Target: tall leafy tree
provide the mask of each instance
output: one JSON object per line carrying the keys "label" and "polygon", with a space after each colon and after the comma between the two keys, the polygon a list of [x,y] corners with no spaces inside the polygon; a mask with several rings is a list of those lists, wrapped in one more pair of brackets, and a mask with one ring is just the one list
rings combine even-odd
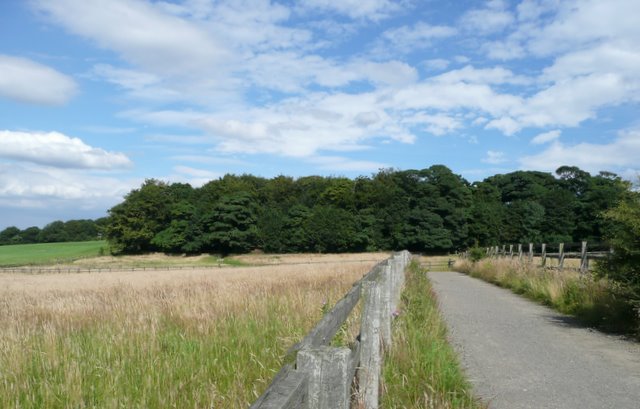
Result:
{"label": "tall leafy tree", "polygon": [[170,198],[166,183],[151,179],[146,181],[141,187],[130,192],[122,203],[111,208],[109,212],[110,222],[106,229],[106,236],[114,253],[120,253],[124,252],[135,253],[153,251],[159,248],[152,243],[153,238],[160,232],[165,229],[170,218]]}
{"label": "tall leafy tree", "polygon": [[212,252],[225,254],[246,252],[256,247],[258,242],[258,233],[256,225],[255,203],[249,193],[236,193],[221,198],[209,214],[203,215],[202,224],[202,241],[206,250]]}

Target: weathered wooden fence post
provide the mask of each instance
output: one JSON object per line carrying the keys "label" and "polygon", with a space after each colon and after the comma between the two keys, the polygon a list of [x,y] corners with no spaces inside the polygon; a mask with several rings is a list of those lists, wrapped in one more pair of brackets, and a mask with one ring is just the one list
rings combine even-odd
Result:
{"label": "weathered wooden fence post", "polygon": [[587,241],[582,241],[581,253],[580,260],[580,273],[583,274],[588,270],[588,264],[587,245]]}
{"label": "weathered wooden fence post", "polygon": [[521,263],[523,256],[523,249],[522,244],[518,244],[518,259]]}
{"label": "weathered wooden fence post", "polygon": [[506,245],[502,245],[502,249],[501,251],[503,259],[505,256],[506,258]]}
{"label": "weathered wooden fence post", "polygon": [[380,276],[381,296],[381,332],[384,349],[390,348],[392,343],[391,336],[391,324],[392,312],[391,281],[390,266],[388,262],[383,264]]}
{"label": "weathered wooden fence post", "polygon": [[360,365],[358,372],[358,383],[360,390],[361,399],[365,409],[377,409],[379,400],[379,377],[382,363],[381,348],[381,316],[382,312],[381,303],[381,289],[379,283],[372,281],[363,283],[362,291],[362,295],[364,303],[361,321],[361,327],[360,340],[361,344]]}
{"label": "weathered wooden fence post", "polygon": [[533,243],[529,243],[528,261],[530,263],[532,263],[533,259],[534,252],[533,251]]}
{"label": "weathered wooden fence post", "polygon": [[509,247],[509,256],[511,260],[513,257],[513,244],[510,244]]}
{"label": "weathered wooden fence post", "polygon": [[350,348],[338,348],[326,346],[322,346],[299,350],[297,356],[297,370],[308,375],[308,390],[307,395],[308,409],[349,409],[351,383],[349,367],[351,352]]}
{"label": "weathered wooden fence post", "polygon": [[542,243],[541,248],[541,267],[545,267],[546,263],[546,243]]}
{"label": "weathered wooden fence post", "polygon": [[558,267],[561,272],[563,269],[565,256],[564,247],[564,243],[560,243],[559,245],[558,262]]}

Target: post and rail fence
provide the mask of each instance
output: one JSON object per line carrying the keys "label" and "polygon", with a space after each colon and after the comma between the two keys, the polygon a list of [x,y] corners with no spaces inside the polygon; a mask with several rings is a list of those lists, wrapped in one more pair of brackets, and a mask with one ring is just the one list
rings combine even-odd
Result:
{"label": "post and rail fence", "polygon": [[[613,249],[609,248],[607,249],[601,244],[591,245],[598,250],[588,251],[588,244],[586,240],[580,243],[562,243],[550,245],[544,243],[540,244],[528,243],[528,247],[525,249],[522,244],[511,244],[507,245],[486,247],[485,250],[487,256],[497,258],[508,258],[512,259],[516,258],[521,261],[532,263],[535,258],[539,258],[540,262],[539,266],[545,268],[557,268],[559,271],[569,267],[565,266],[565,259],[576,259],[580,260],[578,270],[582,273],[586,273],[590,268],[590,260],[606,258],[613,253]],[[549,266],[548,259],[556,259],[558,263],[554,266]],[[575,247],[574,251],[569,247]]]}
{"label": "post and rail fence", "polygon": [[[396,312],[405,278],[405,270],[411,258],[409,251],[402,251],[379,263],[359,281],[350,290],[320,321],[304,338],[289,349],[284,364],[264,393],[251,405],[250,409],[349,409],[352,404],[369,409],[378,408],[380,376],[382,364],[382,351],[392,347],[391,324]],[[361,299],[362,307],[359,337],[348,347],[329,346],[333,338]]]}

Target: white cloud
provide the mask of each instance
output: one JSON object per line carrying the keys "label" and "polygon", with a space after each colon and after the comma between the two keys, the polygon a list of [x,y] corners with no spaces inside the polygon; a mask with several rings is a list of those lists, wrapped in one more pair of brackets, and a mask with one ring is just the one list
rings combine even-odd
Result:
{"label": "white cloud", "polygon": [[459,118],[443,114],[438,114],[432,115],[421,112],[407,117],[402,120],[402,123],[411,126],[418,126],[422,130],[427,132],[436,136],[440,136],[451,133],[456,130],[462,128],[463,124]]}
{"label": "white cloud", "polygon": [[326,0],[307,0],[300,5],[301,8],[311,11],[316,10],[329,11],[345,15],[353,19],[362,19],[376,21],[384,19],[401,10],[402,8],[402,2],[387,0],[344,0],[340,1]]}
{"label": "white cloud", "polygon": [[246,64],[247,74],[255,85],[269,89],[291,93],[298,93],[305,92],[310,85],[314,84],[330,88],[340,88],[358,81],[366,81],[374,85],[402,85],[414,82],[418,79],[417,70],[405,63],[397,61],[388,61],[380,63],[357,59],[344,63],[329,60],[316,55],[303,55],[293,52],[280,52],[258,55]]}
{"label": "white cloud", "polygon": [[637,23],[636,16],[640,14],[640,3],[635,1],[621,0],[610,0],[605,2],[598,0],[573,0],[558,2],[556,15],[550,23],[530,32],[530,39],[527,44],[530,51],[537,55],[550,55],[591,46],[604,42],[612,42],[630,45],[637,44],[636,40],[640,35],[640,27]]}
{"label": "white cloud", "polygon": [[61,105],[69,101],[77,91],[77,86],[72,78],[51,68],[28,59],[0,54],[0,96],[21,102],[48,105]]}
{"label": "white cloud", "polygon": [[126,193],[139,184],[139,180],[122,180],[118,178],[89,174],[85,171],[73,169],[63,169],[24,163],[12,163],[10,164],[0,164],[0,197],[2,201],[1,205],[7,207],[18,207],[27,206],[31,207],[73,209],[104,209],[114,205],[120,201]]}
{"label": "white cloud", "polygon": [[410,87],[403,88],[391,96],[389,102],[386,106],[391,109],[434,109],[444,111],[467,109],[488,113],[497,117],[508,112],[515,105],[521,105],[522,99],[513,95],[496,93],[488,84],[476,83],[433,81],[431,82],[423,82]]}
{"label": "white cloud", "polygon": [[591,172],[597,172],[603,170],[617,171],[622,170],[628,171],[628,167],[638,169],[638,158],[640,158],[640,130],[635,129],[621,132],[614,140],[608,143],[591,143],[583,142],[571,145],[562,143],[554,140],[544,151],[534,155],[522,157],[519,161],[522,168],[552,171],[563,165],[572,165]]}
{"label": "white cloud", "polygon": [[486,124],[485,129],[496,129],[504,133],[505,135],[510,136],[514,134],[522,129],[522,125],[512,118],[507,116],[505,116],[497,119],[493,119]]}
{"label": "white cloud", "polygon": [[73,138],[57,132],[20,132],[4,130],[0,132],[0,157],[25,162],[62,168],[89,169],[113,169],[130,167],[132,163],[123,153],[109,152],[99,148],[91,147],[78,138]]}
{"label": "white cloud", "polygon": [[117,52],[128,61],[152,71],[167,74],[177,74],[187,71],[194,73],[202,73],[202,68],[211,68],[229,57],[229,52],[202,27],[165,12],[157,5],[141,1],[112,0],[106,3],[100,0],[35,0],[33,4],[37,10],[75,34],[85,37],[97,43],[100,47]]}
{"label": "white cloud", "polygon": [[498,67],[478,69],[469,65],[460,69],[452,70],[432,78],[435,81],[450,83],[460,83],[458,82],[485,84],[508,84],[525,85],[531,83],[532,80],[523,76],[516,75],[511,71],[502,67]]}
{"label": "white cloud", "polygon": [[354,159],[338,156],[316,156],[308,159],[309,162],[317,166],[321,169],[326,170],[352,172],[374,172],[384,168],[388,168],[390,166],[384,163],[372,161],[354,160]]}
{"label": "white cloud", "polygon": [[166,178],[169,182],[174,183],[180,182],[181,183],[188,183],[194,187],[200,187],[212,180],[217,179],[223,176],[223,173],[180,165],[173,168],[173,169],[176,174],[170,176]]}
{"label": "white cloud", "polygon": [[505,157],[505,153],[500,151],[494,151],[490,150],[486,152],[486,156],[482,160],[482,162],[495,165],[503,163],[507,161]]}
{"label": "white cloud", "polygon": [[558,130],[553,130],[548,132],[538,134],[531,140],[531,144],[538,145],[544,144],[553,141],[557,140],[560,136],[562,131]]}
{"label": "white cloud", "polygon": [[446,69],[450,64],[449,60],[438,58],[436,59],[430,59],[423,62],[424,67],[430,70],[438,71]]}
{"label": "white cloud", "polygon": [[507,10],[507,4],[501,0],[489,0],[484,8],[470,10],[463,15],[459,21],[459,25],[466,30],[471,31],[477,34],[490,34],[504,30],[514,22],[514,17],[512,13]]}
{"label": "white cloud", "polygon": [[457,32],[456,28],[440,25],[431,25],[424,22],[419,22],[412,26],[404,26],[387,30],[383,32],[374,50],[375,54],[384,54],[389,52],[396,53],[408,53],[430,47],[433,39],[440,39],[454,36]]}

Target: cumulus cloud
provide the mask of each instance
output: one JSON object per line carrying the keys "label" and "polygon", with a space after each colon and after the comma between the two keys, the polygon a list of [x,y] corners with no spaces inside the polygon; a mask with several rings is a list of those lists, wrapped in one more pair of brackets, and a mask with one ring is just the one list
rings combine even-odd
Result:
{"label": "cumulus cloud", "polygon": [[21,102],[46,105],[61,105],[69,101],[77,91],[77,85],[72,78],[49,67],[25,58],[0,54],[0,96]]}
{"label": "cumulus cloud", "polygon": [[505,157],[505,153],[500,151],[494,151],[490,150],[486,152],[486,156],[482,160],[482,162],[495,165],[503,163],[507,161]]}
{"label": "cumulus cloud", "polygon": [[384,19],[394,14],[402,9],[402,3],[390,0],[345,0],[341,1],[325,0],[306,0],[300,7],[309,11],[318,10],[334,12],[343,15],[347,16],[353,19],[362,19],[376,21]]}
{"label": "cumulus cloud", "polygon": [[382,33],[374,49],[374,53],[378,54],[395,53],[407,53],[426,48],[430,46],[433,40],[446,38],[454,36],[458,31],[454,28],[449,26],[437,25],[431,25],[424,22],[419,22],[412,26],[403,26],[396,28],[390,29]]}
{"label": "cumulus cloud", "polygon": [[638,168],[638,159],[640,155],[640,130],[634,129],[621,132],[614,140],[608,143],[593,143],[583,142],[575,144],[564,144],[558,141],[554,141],[545,149],[537,154],[523,157],[519,161],[522,168],[552,171],[563,165],[570,164],[591,172],[597,172],[603,170],[617,171],[632,168]]}
{"label": "cumulus cloud", "polygon": [[520,75],[515,75],[512,71],[499,66],[491,68],[486,68],[478,69],[472,66],[468,65],[460,69],[452,70],[432,78],[437,82],[453,83],[458,83],[460,82],[486,84],[508,84],[523,85],[530,84],[533,80]]}
{"label": "cumulus cloud", "polygon": [[113,169],[130,167],[132,164],[125,154],[114,152],[109,152],[102,149],[93,147],[88,145],[78,138],[73,138],[57,132],[21,132],[4,130],[0,132],[0,157],[13,160],[61,168],[90,169]]}
{"label": "cumulus cloud", "polygon": [[119,178],[100,175],[93,175],[81,170],[45,167],[27,163],[12,163],[10,164],[0,164],[0,207],[19,208],[29,207],[36,208],[47,208],[49,212],[48,221],[55,219],[52,215],[61,210],[67,213],[67,218],[78,218],[70,213],[68,209],[101,211],[120,202],[125,194],[140,184],[141,180],[123,180]]}
{"label": "cumulus cloud", "polygon": [[202,67],[209,67],[229,57],[227,50],[210,36],[204,28],[162,11],[156,4],[139,1],[114,0],[107,2],[96,0],[57,0],[49,1],[37,0],[33,2],[35,8],[51,20],[61,25],[73,33],[90,39],[103,48],[117,52],[128,61],[153,71],[164,73],[178,73],[186,71],[201,73]]}
{"label": "cumulus cloud", "polygon": [[538,145],[544,144],[553,141],[557,140],[560,136],[562,131],[558,130],[553,130],[548,132],[538,134],[531,140],[531,144]]}
{"label": "cumulus cloud", "polygon": [[374,172],[384,168],[388,168],[390,165],[380,162],[361,160],[356,160],[349,158],[338,156],[316,156],[308,159],[309,162],[321,169],[336,171],[346,171],[353,172],[351,171],[366,172]]}
{"label": "cumulus cloud", "polygon": [[508,10],[507,3],[502,0],[491,0],[486,3],[485,8],[473,9],[468,11],[462,16],[459,23],[464,29],[481,34],[491,34],[503,30],[513,23],[515,19],[513,14]]}
{"label": "cumulus cloud", "polygon": [[433,70],[436,71],[445,70],[450,65],[450,61],[449,61],[445,59],[438,58],[434,59],[430,59],[423,62],[423,66],[429,70]]}

